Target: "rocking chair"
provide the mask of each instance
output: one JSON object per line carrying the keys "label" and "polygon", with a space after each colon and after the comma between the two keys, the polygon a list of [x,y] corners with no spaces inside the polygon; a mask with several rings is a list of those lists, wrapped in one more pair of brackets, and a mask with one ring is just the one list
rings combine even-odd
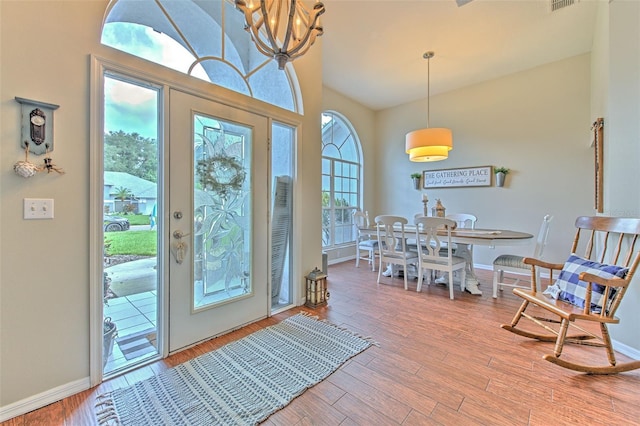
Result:
{"label": "rocking chair", "polygon": [[[572,254],[565,263],[552,263],[525,257],[524,263],[531,266],[531,289],[514,288],[513,293],[524,300],[510,324],[500,325],[505,329],[519,335],[545,342],[555,342],[554,352],[542,358],[564,368],[591,374],[615,374],[640,368],[640,360],[617,364],[608,329],[608,324],[617,324],[621,321],[615,315],[640,262],[640,252],[637,248],[640,244],[640,219],[632,218],[597,217],[578,217],[575,223],[577,229],[571,250]],[[606,349],[608,365],[593,366],[561,359],[564,343],[602,347]],[[521,318],[529,319],[551,334],[540,334],[517,327]],[[538,291],[539,268],[549,271],[549,285],[545,291]],[[575,323],[599,324],[601,336],[584,329]],[[526,311],[532,306],[540,308],[546,315],[537,316]],[[586,242],[584,259],[576,255],[579,247],[584,247]],[[568,334],[569,327],[579,330],[580,334]],[[557,279],[554,283],[554,271],[560,271]]]}

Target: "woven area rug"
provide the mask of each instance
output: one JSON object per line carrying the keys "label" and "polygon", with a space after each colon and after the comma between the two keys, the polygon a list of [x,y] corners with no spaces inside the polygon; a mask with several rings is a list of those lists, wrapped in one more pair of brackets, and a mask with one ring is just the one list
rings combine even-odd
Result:
{"label": "woven area rug", "polygon": [[335,325],[301,313],[166,371],[130,386],[99,396],[96,403],[97,420],[100,425],[134,425],[138,426],[179,425],[255,425],[286,405],[299,395],[328,376],[349,359],[374,344],[371,339],[362,337]]}

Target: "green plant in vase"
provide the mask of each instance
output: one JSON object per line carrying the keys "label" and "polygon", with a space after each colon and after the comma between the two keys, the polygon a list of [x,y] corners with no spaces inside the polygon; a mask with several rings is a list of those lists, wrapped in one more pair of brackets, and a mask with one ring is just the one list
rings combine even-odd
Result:
{"label": "green plant in vase", "polygon": [[415,190],[416,189],[420,189],[420,181],[422,174],[420,173],[413,173],[410,175],[414,185]]}
{"label": "green plant in vase", "polygon": [[501,187],[504,185],[506,175],[510,172],[510,169],[503,167],[497,167],[493,169],[496,177],[496,186]]}

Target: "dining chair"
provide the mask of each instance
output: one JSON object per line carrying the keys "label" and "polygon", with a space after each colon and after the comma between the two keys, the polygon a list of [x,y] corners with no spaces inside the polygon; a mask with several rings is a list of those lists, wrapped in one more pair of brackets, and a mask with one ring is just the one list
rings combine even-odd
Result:
{"label": "dining chair", "polygon": [[[474,214],[460,213],[456,213],[454,214],[450,214],[445,217],[448,219],[453,220],[456,224],[456,229],[475,229],[477,218]],[[471,252],[473,249],[473,244],[468,248]],[[470,269],[473,270],[473,265],[470,265]],[[456,247],[454,243],[454,253]]]}
{"label": "dining chair", "polygon": [[477,221],[477,217],[473,214],[461,213],[452,214],[446,215],[446,218],[452,220],[456,223],[456,228],[474,229]]}
{"label": "dining chair", "polygon": [[405,225],[409,224],[405,217],[390,215],[380,215],[375,217],[375,222],[377,226],[377,234],[380,264],[379,267],[377,283],[380,283],[383,269],[383,261],[391,265],[391,275],[393,278],[393,265],[403,265],[404,287],[406,291],[408,288],[408,265],[414,265],[417,269],[418,259],[418,253],[408,250],[406,246],[406,242]]}
{"label": "dining chair", "polygon": [[[497,290],[502,291],[504,286],[508,287],[531,288],[528,283],[521,285],[520,278],[513,278],[514,282],[506,283],[504,279],[504,273],[506,272],[518,275],[524,275],[531,276],[531,265],[526,265],[523,261],[525,256],[514,255],[510,254],[504,254],[497,257],[493,263],[493,298],[497,298]],[[537,238],[534,250],[531,257],[538,259],[542,259],[548,236],[551,221],[554,217],[548,214],[544,216]],[[539,277],[536,277],[536,284],[540,282]],[[535,271],[539,271],[538,267]]]}
{"label": "dining chair", "polygon": [[[407,238],[406,242],[406,246],[408,250],[417,252],[417,241],[414,237],[413,233],[411,233],[411,236]],[[423,213],[416,213],[414,216],[414,220],[420,217],[425,217]]]}
{"label": "dining chair", "polygon": [[357,243],[356,248],[356,267],[359,267],[359,260],[367,260],[368,264],[372,264],[372,271],[376,271],[376,254],[378,247],[378,240],[373,238],[367,234],[363,234],[361,231],[370,227],[369,215],[367,211],[364,212],[356,209],[353,213],[353,222],[356,234],[356,239]]}
{"label": "dining chair", "polygon": [[[474,229],[477,221],[477,217],[473,214],[461,213],[454,213],[446,216],[447,219],[453,220],[456,224],[456,229]],[[444,275],[440,277],[435,281],[439,284],[447,284],[447,275]],[[470,245],[466,247],[469,252],[469,258],[473,260],[473,245]],[[469,272],[473,272],[473,262],[468,262],[467,269]],[[454,242],[453,249],[454,254],[456,254],[457,246]],[[445,245],[442,249],[444,255],[447,248]]]}
{"label": "dining chair", "polygon": [[[463,292],[466,278],[466,259],[453,255],[453,247],[451,241],[451,231],[456,225],[455,221],[446,218],[428,217],[416,217],[415,219],[418,254],[418,278],[417,291],[420,292],[422,287],[423,277],[425,270],[447,272],[449,276],[449,284],[450,299],[454,300],[453,281],[453,275],[454,271],[460,271],[461,277],[461,289]],[[446,236],[437,234],[443,230],[446,230]]]}

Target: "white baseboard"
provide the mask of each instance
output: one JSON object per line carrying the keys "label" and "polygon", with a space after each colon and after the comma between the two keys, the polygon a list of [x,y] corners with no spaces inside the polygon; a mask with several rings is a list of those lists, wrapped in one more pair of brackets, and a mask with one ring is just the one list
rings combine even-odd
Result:
{"label": "white baseboard", "polygon": [[355,255],[349,255],[351,256],[347,256],[339,258],[335,258],[328,261],[328,265],[330,266],[331,265],[340,263],[345,262],[349,260],[353,260],[355,259]]}
{"label": "white baseboard", "polygon": [[35,410],[86,390],[90,388],[90,380],[89,377],[65,384],[30,397],[5,406],[0,407],[0,423],[17,416],[25,414],[31,411]]}
{"label": "white baseboard", "polygon": [[640,349],[637,349],[624,344],[614,340],[612,340],[612,343],[616,351],[621,353],[635,360],[640,360]]}

